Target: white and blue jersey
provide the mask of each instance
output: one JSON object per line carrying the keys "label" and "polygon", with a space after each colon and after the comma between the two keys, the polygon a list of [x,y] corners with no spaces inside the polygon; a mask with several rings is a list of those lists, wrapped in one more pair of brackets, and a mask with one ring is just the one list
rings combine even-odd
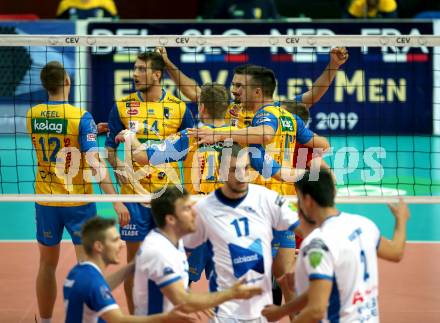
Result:
{"label": "white and blue jersey", "polygon": [[296,265],[295,286],[298,295],[305,293],[308,289],[310,280],[325,279],[333,282],[326,318],[321,322],[379,322],[378,295],[378,279],[377,250],[381,237],[379,230],[373,222],[362,216],[344,213],[329,218],[319,227],[303,240]]}
{"label": "white and blue jersey", "polygon": [[188,274],[188,264],[186,254],[181,239],[177,247],[165,236],[157,229],[153,229],[146,237],[141,246],[136,257],[133,293],[133,297],[136,315],[150,315],[169,311],[173,308],[173,304],[162,294],[161,289],[171,284],[181,281],[186,289],[189,281]]}
{"label": "white and blue jersey", "polygon": [[110,289],[98,266],[91,262],[84,262],[77,265],[71,270],[66,279],[63,287],[65,311],[65,323],[97,323],[106,322],[99,317],[106,312],[111,310],[118,309],[119,307],[113,297]]}
{"label": "white and blue jersey", "polygon": [[287,201],[275,192],[261,186],[250,184],[247,195],[240,199],[232,200],[223,195],[220,188],[195,204],[197,232],[184,237],[185,248],[192,249],[206,243],[211,252],[213,264],[209,279],[210,291],[225,290],[241,279],[245,279],[249,284],[260,286],[263,290],[263,294],[248,300],[231,300],[220,305],[217,310],[217,317],[250,320],[260,318],[262,309],[267,305],[272,303],[272,288],[271,271],[272,263],[271,242],[273,238],[273,230],[292,230],[299,224],[297,213],[290,208]]}

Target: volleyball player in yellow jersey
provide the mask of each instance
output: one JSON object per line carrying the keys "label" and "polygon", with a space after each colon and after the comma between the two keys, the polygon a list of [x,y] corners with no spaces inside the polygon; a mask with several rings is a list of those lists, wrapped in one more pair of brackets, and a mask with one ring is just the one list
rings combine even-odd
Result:
{"label": "volleyball player in yellow jersey", "polygon": [[[200,139],[199,143],[209,144],[230,139],[243,145],[257,146],[262,145],[267,153],[283,168],[288,170],[292,168],[293,163],[292,159],[295,146],[297,142],[311,148],[320,148],[324,150],[329,148],[328,141],[324,138],[313,133],[305,127],[304,123],[298,116],[290,114],[288,111],[275,105],[272,98],[276,85],[275,75],[272,70],[262,67],[253,65],[249,65],[246,69],[243,82],[246,86],[247,101],[253,102],[255,115],[253,119],[251,127],[235,130],[231,130],[228,134],[216,132],[216,129],[188,129],[189,136],[195,136]],[[293,183],[279,181],[273,178],[271,178],[266,186],[284,195],[290,195],[294,194]]]}
{"label": "volleyball player in yellow jersey", "polygon": [[[148,173],[138,181],[133,177],[125,177],[120,174],[126,171],[123,161],[118,159],[116,152],[117,144],[114,139],[121,130],[128,129],[136,133],[137,138],[143,142],[148,141],[159,142],[169,136],[194,125],[191,113],[186,104],[163,89],[161,85],[164,63],[160,54],[153,52],[146,52],[138,55],[134,65],[133,80],[136,91],[117,101],[110,112],[108,124],[109,131],[105,145],[108,151],[108,161],[115,170],[115,174],[121,186],[121,193],[126,194],[131,194],[153,192],[157,191],[169,182],[179,182],[179,169],[177,163],[156,168],[150,168]],[[133,260],[140,244],[148,233],[154,226],[150,208],[137,203],[125,203],[130,212],[130,224],[120,228],[121,238],[126,241],[127,249],[127,262]],[[132,300],[132,276],[124,282],[124,284],[130,314],[134,311]],[[140,172],[140,166],[134,162],[133,171]]]}
{"label": "volleyball player in yellow jersey", "polygon": [[[53,61],[43,67],[40,76],[43,87],[47,90],[49,101],[32,107],[27,113],[27,130],[31,136],[36,153],[38,165],[35,183],[36,194],[93,194],[90,177],[99,173],[99,177],[95,176],[104,192],[111,194],[116,193],[104,163],[100,165],[96,138],[97,134],[96,126],[90,113],[83,109],[73,106],[68,103],[71,82],[68,74],[59,62]],[[40,263],[36,283],[37,301],[42,322],[50,323],[57,292],[55,273],[59,258],[60,244],[64,227],[69,233],[75,246],[75,250],[78,260],[82,260],[82,253],[80,233],[82,224],[88,219],[96,215],[96,203],[64,202],[39,202],[35,204],[36,212],[37,238],[40,254]],[[121,203],[113,203],[114,208],[122,225],[128,222],[129,216],[127,208]]]}
{"label": "volleyball player in yellow jersey", "polygon": [[[245,72],[248,65],[243,65],[235,68],[231,86],[231,93],[234,99],[228,108],[225,116],[226,120],[230,120],[231,125],[243,128],[250,125],[255,113],[254,104],[247,96],[247,90],[245,80]],[[313,84],[311,89],[302,94],[298,95],[293,98],[296,102],[305,104],[308,109],[320,100],[327,91],[333,81],[340,66],[346,62],[349,56],[346,48],[341,48],[335,47],[330,52],[330,62]],[[164,48],[157,48],[162,55],[168,72],[171,77],[184,95],[191,101],[196,102],[200,94],[200,88],[195,81],[184,74],[178,68],[169,58]],[[277,101],[275,105],[280,105]]]}
{"label": "volleyball player in yellow jersey", "polygon": [[[224,143],[209,145],[198,145],[196,137],[188,138],[188,130],[184,130],[169,138],[160,144],[142,144],[137,138],[136,134],[129,130],[123,130],[116,138],[116,142],[125,142],[128,136],[131,147],[133,160],[142,165],[156,165],[178,161],[183,161],[185,177],[185,188],[192,194],[208,194],[220,187],[222,183],[219,178],[219,151],[223,148]],[[204,125],[198,129],[214,129],[227,135],[233,130],[239,129],[225,124],[224,115],[228,105],[228,94],[226,88],[222,85],[214,83],[202,85],[199,106],[199,115]],[[265,152],[260,149],[260,153],[251,159],[251,165],[261,173],[266,163],[270,163],[265,167],[270,168],[271,172],[266,175],[275,175],[280,170],[280,166],[275,163],[271,159],[265,162],[264,157]]]}

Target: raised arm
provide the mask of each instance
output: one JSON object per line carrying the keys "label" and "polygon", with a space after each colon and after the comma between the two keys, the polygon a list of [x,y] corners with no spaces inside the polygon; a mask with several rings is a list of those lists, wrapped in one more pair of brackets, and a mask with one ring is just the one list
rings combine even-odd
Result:
{"label": "raised arm", "polygon": [[318,102],[327,91],[333,81],[340,66],[346,62],[349,56],[347,51],[345,47],[340,48],[333,48],[330,52],[330,61],[323,72],[313,84],[311,89],[302,95],[302,101],[308,109],[314,104]]}
{"label": "raised arm", "polygon": [[168,73],[179,89],[189,100],[193,102],[197,102],[200,96],[201,90],[196,81],[190,78],[181,71],[179,69],[169,58],[166,51],[165,47],[160,47],[156,49],[162,56]]}
{"label": "raised arm", "polygon": [[380,238],[380,240],[377,252],[379,257],[383,259],[395,262],[401,261],[403,257],[406,241],[406,225],[410,215],[409,209],[406,203],[401,199],[397,205],[389,205],[390,209],[393,214],[395,218],[395,226],[394,230],[393,239],[389,240],[383,237]]}

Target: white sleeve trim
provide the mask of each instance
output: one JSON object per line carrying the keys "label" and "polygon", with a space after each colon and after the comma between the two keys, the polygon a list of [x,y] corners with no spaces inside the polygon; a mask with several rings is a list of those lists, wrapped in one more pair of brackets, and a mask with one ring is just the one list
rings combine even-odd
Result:
{"label": "white sleeve trim", "polygon": [[111,304],[107,306],[102,309],[97,313],[98,317],[99,317],[106,312],[107,312],[114,309],[119,309],[119,308],[118,304],[114,303],[116,304]]}

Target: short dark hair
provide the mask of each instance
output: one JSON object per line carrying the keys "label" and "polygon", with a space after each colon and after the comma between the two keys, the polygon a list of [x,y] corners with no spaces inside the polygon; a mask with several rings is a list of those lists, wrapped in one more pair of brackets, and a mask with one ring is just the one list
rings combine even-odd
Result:
{"label": "short dark hair", "polygon": [[233,142],[231,146],[230,141],[229,144],[228,144],[224,146],[219,150],[218,159],[219,163],[221,163],[223,154],[226,152],[226,149],[229,149],[231,152],[230,158],[237,158],[240,152],[243,148],[240,144]]}
{"label": "short dark hair", "polygon": [[295,188],[303,195],[309,195],[319,206],[324,207],[332,207],[335,205],[334,201],[336,194],[336,189],[333,178],[331,174],[328,170],[321,169],[319,173],[318,179],[310,179],[311,172],[307,170],[302,178],[295,183]]}
{"label": "short dark hair", "polygon": [[282,101],[280,105],[286,109],[286,110],[292,114],[298,115],[306,124],[309,121],[310,117],[310,113],[305,104],[296,102],[297,101],[289,100],[284,100],[286,101]]}
{"label": "short dark hair", "polygon": [[204,106],[210,116],[215,119],[224,118],[227,109],[229,104],[229,97],[228,92],[224,86],[220,84],[216,83],[206,83],[201,88],[200,101]]}
{"label": "short dark hair", "polygon": [[146,52],[142,52],[137,55],[137,59],[139,59],[145,62],[146,63],[151,62],[151,69],[156,71],[160,71],[162,76],[164,72],[165,67],[165,63],[161,54],[157,52],[152,51],[148,51]]}
{"label": "short dark hair", "polygon": [[67,74],[63,66],[60,62],[56,61],[51,61],[44,66],[41,71],[40,76],[41,81],[44,88],[50,93],[56,93],[60,91],[64,87],[65,79]]}
{"label": "short dark hair", "polygon": [[93,252],[93,246],[96,241],[101,241],[102,243],[105,239],[105,231],[110,228],[115,226],[116,223],[114,219],[110,218],[104,218],[97,216],[90,219],[83,225],[81,233],[81,239],[83,247],[87,255],[91,256]]}
{"label": "short dark hair", "polygon": [[270,69],[262,66],[248,64],[246,65],[242,65],[235,68],[234,73],[241,75],[248,75],[252,77],[253,82],[253,86],[261,87],[263,91],[263,95],[266,97],[273,97],[276,86],[276,80],[274,72]]}
{"label": "short dark hair", "polygon": [[182,191],[174,185],[169,185],[159,196],[151,201],[151,208],[154,221],[157,227],[162,228],[166,225],[166,215],[175,215],[175,204],[177,200],[181,198],[185,198],[189,196],[188,192],[182,187]]}

